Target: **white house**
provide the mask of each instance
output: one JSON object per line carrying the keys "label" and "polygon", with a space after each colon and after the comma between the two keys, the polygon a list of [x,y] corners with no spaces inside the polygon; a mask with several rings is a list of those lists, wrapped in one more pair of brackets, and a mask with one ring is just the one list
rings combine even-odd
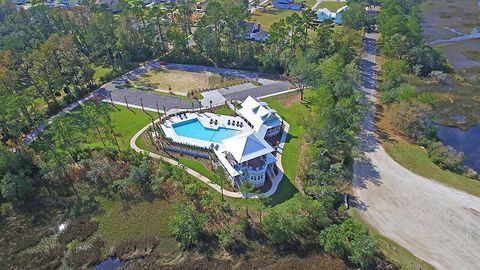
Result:
{"label": "white house", "polygon": [[300,10],[306,5],[302,2],[296,2],[293,0],[273,0],[272,2],[272,6],[275,8],[287,9],[296,10]]}
{"label": "white house", "polygon": [[[259,101],[249,95],[241,105],[241,109],[237,110],[238,116],[229,116],[206,112],[200,113],[186,113],[169,118],[161,124],[164,135],[177,143],[201,147],[212,150],[218,158],[219,163],[223,166],[232,183],[236,188],[240,187],[243,181],[248,180],[256,187],[263,186],[267,177],[274,180],[275,174],[274,170],[276,159],[273,154],[276,150],[265,140],[281,133],[282,120],[277,116],[276,111],[268,107],[267,103]],[[172,149],[185,154],[192,154],[179,149]]]}
{"label": "white house", "polygon": [[245,29],[245,38],[249,40],[253,40],[257,41],[264,42],[266,41],[269,35],[269,33],[262,30],[260,24],[258,24],[251,22],[244,22],[243,25]]}
{"label": "white house", "polygon": [[348,6],[346,5],[333,12],[331,11],[326,8],[320,9],[316,12],[318,21],[322,22],[326,20],[331,20],[337,24],[341,24],[342,22],[343,13],[348,10]]}
{"label": "white house", "polygon": [[242,116],[257,134],[262,138],[274,136],[280,133],[282,124],[280,119],[277,115],[275,110],[268,107],[267,103],[258,101],[258,100],[250,96],[245,99],[245,101],[241,104],[242,108],[238,112],[240,116]]}
{"label": "white house", "polygon": [[65,9],[69,9],[73,8],[78,5],[79,0],[60,0],[59,3],[59,7],[61,7]]}
{"label": "white house", "polygon": [[255,131],[251,131],[223,140],[222,143],[224,147],[217,155],[220,161],[232,179],[235,187],[238,189],[243,181],[248,180],[256,187],[260,187],[264,185],[267,172],[272,179],[274,175],[273,168],[276,160],[273,155],[274,149],[262,138]]}

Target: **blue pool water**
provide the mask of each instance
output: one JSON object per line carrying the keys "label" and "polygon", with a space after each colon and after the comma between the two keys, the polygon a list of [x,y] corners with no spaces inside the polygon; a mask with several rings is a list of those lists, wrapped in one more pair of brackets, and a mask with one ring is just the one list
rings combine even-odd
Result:
{"label": "blue pool water", "polygon": [[204,128],[197,118],[189,120],[172,125],[177,135],[207,141],[219,143],[223,140],[230,137],[237,135],[238,131],[231,129],[220,127],[217,129]]}

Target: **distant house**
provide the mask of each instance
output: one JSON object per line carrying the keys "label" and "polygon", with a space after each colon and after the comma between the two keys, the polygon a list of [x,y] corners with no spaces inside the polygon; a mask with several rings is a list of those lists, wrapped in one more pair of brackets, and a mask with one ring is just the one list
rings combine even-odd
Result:
{"label": "distant house", "polygon": [[262,30],[260,24],[258,24],[251,22],[244,22],[243,25],[245,28],[245,38],[249,40],[253,40],[257,41],[264,42],[266,41],[269,35],[269,33]]}
{"label": "distant house", "polygon": [[66,9],[70,9],[73,8],[78,5],[79,0],[60,0],[59,5],[59,7]]}
{"label": "distant house", "polygon": [[202,0],[204,1],[200,1],[196,3],[196,12],[199,13],[203,13],[206,7],[207,2],[205,1],[207,0]]}
{"label": "distant house", "polygon": [[316,12],[318,21],[322,22],[326,20],[331,20],[337,24],[341,24],[342,22],[343,13],[348,10],[348,6],[346,5],[338,9],[334,12],[332,12],[326,8],[321,9]]}
{"label": "distant house", "polygon": [[303,2],[296,2],[293,0],[273,0],[272,2],[272,6],[275,8],[283,9],[300,10],[305,7]]}
{"label": "distant house", "polygon": [[97,0],[94,2],[98,5],[104,5],[111,9],[112,10],[117,10],[118,8],[119,1],[117,0]]}
{"label": "distant house", "polygon": [[11,0],[12,3],[16,5],[22,5],[26,3],[28,1],[26,0]]}

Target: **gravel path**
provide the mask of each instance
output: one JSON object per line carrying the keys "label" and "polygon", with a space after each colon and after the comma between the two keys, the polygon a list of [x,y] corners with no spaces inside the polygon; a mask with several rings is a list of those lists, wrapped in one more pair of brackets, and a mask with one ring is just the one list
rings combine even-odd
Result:
{"label": "gravel path", "polygon": [[[378,143],[372,113],[367,114],[362,125],[362,131],[359,137],[364,153],[363,158],[357,159],[354,165],[354,196],[354,200],[362,218],[372,225],[382,234],[398,243],[410,251],[416,256],[426,261],[438,269],[480,269],[480,198],[474,196],[443,185],[435,181],[416,175],[395,162]],[[364,77],[364,90],[371,101],[375,100],[374,92],[375,84],[375,65],[372,53],[375,47],[377,35],[367,34],[365,41],[366,51],[361,66]]]}

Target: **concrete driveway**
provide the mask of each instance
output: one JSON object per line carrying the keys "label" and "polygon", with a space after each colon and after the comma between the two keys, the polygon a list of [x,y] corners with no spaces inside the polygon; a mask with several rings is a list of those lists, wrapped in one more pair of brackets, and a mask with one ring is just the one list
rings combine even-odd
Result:
{"label": "concrete driveway", "polygon": [[[419,176],[406,169],[392,159],[379,144],[376,133],[373,112],[366,114],[362,127],[362,131],[358,138],[360,142],[364,153],[363,157],[356,160],[354,164],[354,187],[355,203],[363,219],[372,225],[382,234],[398,243],[420,258],[426,261],[438,269],[480,269],[480,198],[446,186],[436,181]],[[377,36],[373,34],[367,34],[365,41],[366,50],[361,65],[364,78],[364,90],[369,101],[375,101],[375,64],[373,54]]]}

